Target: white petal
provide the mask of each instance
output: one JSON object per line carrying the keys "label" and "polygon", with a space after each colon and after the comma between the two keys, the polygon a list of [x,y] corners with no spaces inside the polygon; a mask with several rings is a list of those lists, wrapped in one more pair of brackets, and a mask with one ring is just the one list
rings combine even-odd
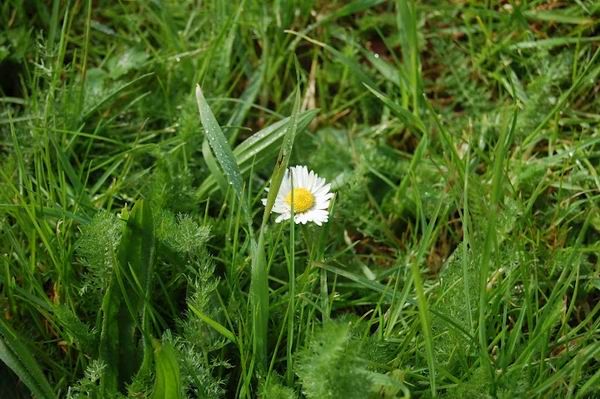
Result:
{"label": "white petal", "polygon": [[316,193],[325,183],[324,179],[320,178],[315,174],[313,180],[311,181],[310,190],[311,192]]}
{"label": "white petal", "polygon": [[274,208],[281,209],[288,209],[288,211],[290,207],[289,206],[282,198],[278,197],[277,197],[274,204]]}
{"label": "white petal", "polygon": [[312,210],[306,213],[307,217],[308,220],[316,223],[320,225],[320,223],[327,222],[328,220],[328,212],[324,210]]}
{"label": "white petal", "polygon": [[316,201],[314,201],[318,203],[321,202],[329,202],[333,197],[333,193],[328,193],[328,194],[317,196],[315,198]]}
{"label": "white petal", "polygon": [[333,193],[329,193],[316,198],[319,200],[317,201],[325,201],[330,202],[333,197]]}
{"label": "white petal", "polygon": [[273,206],[272,211],[279,214],[290,213],[290,208],[287,206],[279,204],[277,204]]}
{"label": "white petal", "polygon": [[321,218],[321,219],[329,217],[328,216],[329,212],[324,210],[314,210],[309,212],[311,216],[311,217],[316,218]]}
{"label": "white petal", "polygon": [[289,179],[283,179],[279,189],[278,195],[286,195],[291,189],[291,180]]}
{"label": "white petal", "polygon": [[289,213],[285,213],[278,216],[275,221],[277,223],[281,223],[282,221],[289,220],[291,216]]}
{"label": "white petal", "polygon": [[280,202],[285,202],[285,198],[288,196],[291,191],[291,189],[287,189],[289,190],[283,190],[278,193],[277,200],[282,201]]}
{"label": "white petal", "polygon": [[297,223],[306,224],[308,220],[308,212],[304,213],[302,213],[297,215],[296,214],[294,219],[295,223]]}
{"label": "white petal", "polygon": [[330,192],[330,188],[331,188],[330,184],[326,184],[317,190],[316,189],[314,195],[322,195]]}
{"label": "white petal", "polygon": [[294,184],[295,187],[304,188],[308,187],[307,186],[308,174],[308,169],[304,166],[298,166],[297,169],[297,179]]}
{"label": "white petal", "polygon": [[309,189],[311,180],[310,172],[306,166],[303,166],[304,183],[302,187],[308,189]]}
{"label": "white petal", "polygon": [[314,189],[317,182],[319,178],[318,177],[313,171],[310,171],[308,174],[307,183],[306,181],[306,186],[305,186],[309,191],[314,192]]}
{"label": "white petal", "polygon": [[327,200],[325,201],[321,201],[317,200],[316,205],[311,209],[314,210],[325,210],[329,208],[329,203],[331,203]]}

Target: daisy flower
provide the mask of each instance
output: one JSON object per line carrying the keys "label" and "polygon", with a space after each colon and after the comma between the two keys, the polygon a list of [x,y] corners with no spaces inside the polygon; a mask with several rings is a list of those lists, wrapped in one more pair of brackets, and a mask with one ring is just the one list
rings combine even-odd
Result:
{"label": "daisy flower", "polygon": [[[297,224],[305,224],[308,222],[313,222],[319,226],[328,221],[328,210],[330,201],[334,194],[330,191],[331,187],[327,182],[305,166],[296,166],[288,168],[284,176],[272,210],[274,212],[279,214],[276,219],[277,223],[290,219],[292,215],[292,208],[294,215],[294,222]],[[263,199],[261,203],[266,204],[266,199]]]}

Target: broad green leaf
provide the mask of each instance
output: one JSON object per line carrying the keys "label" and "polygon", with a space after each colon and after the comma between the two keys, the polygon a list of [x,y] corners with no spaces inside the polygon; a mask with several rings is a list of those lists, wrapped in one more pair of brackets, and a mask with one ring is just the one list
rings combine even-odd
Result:
{"label": "broad green leaf", "polygon": [[153,216],[150,206],[139,200],[128,215],[125,211],[123,216],[127,221],[113,266],[113,273],[109,287],[104,297],[102,306],[103,318],[99,352],[100,358],[107,366],[104,370],[102,385],[104,395],[114,395],[117,390],[122,390],[140,368],[141,360],[135,331],[141,330],[144,341],[144,366],[149,367],[148,363],[152,355],[151,345],[149,341],[150,334],[148,320],[148,303],[150,299],[151,279],[154,261],[155,241]]}
{"label": "broad green leaf", "polygon": [[168,343],[162,343],[155,341],[154,345],[155,373],[155,379],[154,390],[152,395],[152,399],[178,399],[183,398],[182,393],[180,371],[175,351],[172,345]]}
{"label": "broad green leaf", "polygon": [[228,187],[227,182],[216,161],[211,151],[207,140],[204,140],[202,144],[202,154],[208,168],[211,173],[211,175],[217,183],[219,187],[224,195],[228,192]]}
{"label": "broad green leaf", "polygon": [[245,203],[243,196],[243,183],[241,173],[233,153],[222,131],[205,98],[199,85],[196,88],[196,98],[201,122],[204,128],[206,137],[216,159],[223,171],[234,191],[238,200],[242,203],[243,208]]}

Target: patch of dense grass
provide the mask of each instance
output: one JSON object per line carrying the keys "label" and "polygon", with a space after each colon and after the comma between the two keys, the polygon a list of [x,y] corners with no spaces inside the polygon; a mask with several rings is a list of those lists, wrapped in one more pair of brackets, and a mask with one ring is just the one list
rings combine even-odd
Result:
{"label": "patch of dense grass", "polygon": [[[600,176],[598,2],[591,0],[518,2],[363,0],[344,2],[297,1],[53,2],[6,0],[0,6],[0,397],[81,398],[145,397],[170,398],[262,397],[266,398],[523,397],[596,397],[600,383]],[[336,194],[327,225],[274,224],[260,201],[270,183],[276,185],[286,165],[305,164],[330,181]],[[196,98],[197,83],[205,95]]]}

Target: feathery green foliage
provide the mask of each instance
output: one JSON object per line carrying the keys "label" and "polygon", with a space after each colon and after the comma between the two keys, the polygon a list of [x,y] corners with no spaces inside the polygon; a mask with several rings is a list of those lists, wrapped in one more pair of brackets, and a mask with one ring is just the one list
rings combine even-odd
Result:
{"label": "feathery green foliage", "polygon": [[353,338],[349,325],[335,322],[331,322],[323,326],[323,330],[316,333],[303,351],[299,353],[297,371],[303,391],[307,398],[333,398],[337,397],[358,398],[368,398],[372,383],[361,360],[360,351],[360,342]]}

